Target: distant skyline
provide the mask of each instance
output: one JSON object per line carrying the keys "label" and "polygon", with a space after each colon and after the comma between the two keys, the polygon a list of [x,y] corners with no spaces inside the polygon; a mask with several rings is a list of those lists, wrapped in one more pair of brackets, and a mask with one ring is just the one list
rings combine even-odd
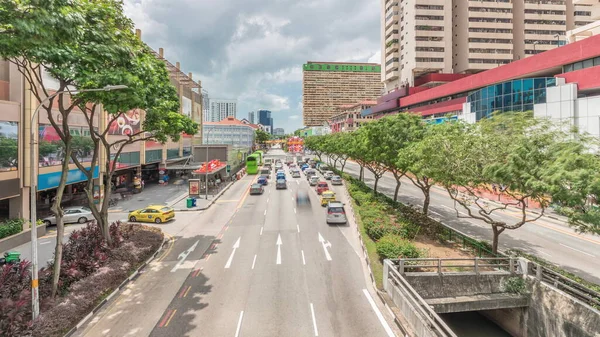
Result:
{"label": "distant skyline", "polygon": [[238,116],[246,117],[248,112],[263,108],[271,111],[275,125],[291,132],[302,127],[302,65],[308,61],[339,62],[381,62],[380,49],[380,3],[362,0],[294,1],[269,0],[253,1],[240,0],[214,1],[130,0],[124,0],[125,12],[142,32],[142,40],[153,49],[164,48],[164,56],[173,63],[179,62],[185,73],[191,72],[194,79],[202,80],[202,86],[209,92],[211,97],[238,97]]}

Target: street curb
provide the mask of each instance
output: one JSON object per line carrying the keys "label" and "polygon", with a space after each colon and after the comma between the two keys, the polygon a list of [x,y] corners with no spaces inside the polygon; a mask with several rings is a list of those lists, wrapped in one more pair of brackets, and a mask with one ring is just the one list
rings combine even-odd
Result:
{"label": "street curb", "polygon": [[163,250],[163,248],[169,240],[163,235],[163,241],[155,253],[149,258],[139,267],[126,279],[109,295],[104,299],[87,315],[79,321],[79,323],[65,334],[64,337],[69,337],[73,335],[77,330],[82,328],[91,317],[100,310],[103,306],[126,286],[129,282],[133,282],[140,274],[140,273],[148,264],[154,260],[159,253]]}
{"label": "street curb", "polygon": [[400,330],[404,332],[406,328],[402,326],[400,322],[393,311],[389,307],[387,302],[385,299],[385,293],[378,289],[374,278],[367,250],[361,235],[359,225],[357,221],[354,209],[352,202],[353,200],[348,191],[346,183],[344,186],[344,191],[350,203],[349,207],[357,230],[358,237],[360,242],[364,257],[366,263],[368,268],[369,274],[373,288],[378,297],[384,305],[390,312],[395,324],[397,325]]}

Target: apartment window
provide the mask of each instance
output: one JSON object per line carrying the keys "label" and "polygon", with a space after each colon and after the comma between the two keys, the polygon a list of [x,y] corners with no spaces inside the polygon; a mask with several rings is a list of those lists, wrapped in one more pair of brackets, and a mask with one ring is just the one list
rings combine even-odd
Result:
{"label": "apartment window", "polygon": [[506,64],[510,63],[510,60],[506,60],[486,59],[482,59],[470,58],[468,59],[469,63],[478,64]]}
{"label": "apartment window", "polygon": [[524,13],[529,14],[548,15],[564,15],[565,13],[565,11],[554,10],[550,10],[530,9],[525,9]]}
{"label": "apartment window", "polygon": [[575,21],[575,23],[574,23],[576,27],[584,26],[590,23],[591,23],[591,21],[587,22],[589,21]]}
{"label": "apartment window", "polygon": [[433,26],[417,25],[416,27],[415,25],[415,30],[433,31],[444,31],[444,27],[437,26]]}
{"label": "apartment window", "polygon": [[508,29],[488,28],[469,28],[469,32],[491,33],[503,33],[512,34],[512,29]]}
{"label": "apartment window", "polygon": [[513,40],[509,39],[497,39],[477,38],[469,38],[469,42],[474,43],[490,43],[507,44],[511,44]]}
{"label": "apartment window", "polygon": [[564,5],[566,1],[562,0],[526,0],[523,2],[531,4],[543,4],[560,5]]}
{"label": "apartment window", "polygon": [[444,18],[443,16],[439,16],[421,15],[416,15],[415,18],[417,20],[443,20]]}
{"label": "apartment window", "polygon": [[566,32],[565,31],[545,30],[536,30],[526,29],[525,32],[525,34],[529,34],[548,35],[562,35],[560,36],[566,35]]}
{"label": "apartment window", "polygon": [[400,60],[397,58],[394,58],[390,59],[390,60],[386,62],[386,66],[387,66],[394,62],[398,62]]}
{"label": "apartment window", "polygon": [[591,16],[591,12],[589,11],[575,11],[574,14],[576,16]]}
{"label": "apartment window", "polygon": [[443,41],[443,38],[441,37],[434,37],[420,36],[416,36],[415,40],[418,41]]}
{"label": "apartment window", "polygon": [[416,47],[416,51],[431,52],[444,52],[444,48],[442,47]]}
{"label": "apartment window", "polygon": [[429,10],[443,10],[443,5],[416,5],[415,7],[416,9]]}
{"label": "apartment window", "polygon": [[563,73],[565,73],[573,71],[587,68],[595,66],[600,66],[600,57],[595,57],[597,58],[593,58],[573,63],[563,66]]}
{"label": "apartment window", "polygon": [[474,48],[470,48],[469,51],[471,53],[475,53],[494,54],[511,54],[513,50],[509,49],[492,49]]}
{"label": "apartment window", "polygon": [[443,62],[444,59],[442,58],[418,58],[417,56],[416,61],[417,62]]}
{"label": "apartment window", "polygon": [[508,8],[491,8],[473,7],[469,7],[469,11],[474,12],[483,12],[502,13],[512,13],[512,9]]}
{"label": "apartment window", "polygon": [[525,22],[525,24],[531,24],[550,25],[565,25],[566,23],[566,21],[558,20],[533,20],[527,19],[523,22]]}

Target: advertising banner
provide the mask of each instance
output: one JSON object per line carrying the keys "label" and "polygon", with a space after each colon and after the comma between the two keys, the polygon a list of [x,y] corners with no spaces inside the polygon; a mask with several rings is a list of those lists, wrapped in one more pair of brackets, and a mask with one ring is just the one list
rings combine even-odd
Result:
{"label": "advertising banner", "polygon": [[[140,132],[141,128],[141,114],[142,110],[138,109],[134,109],[124,113],[120,116],[113,122],[109,125],[109,129],[108,133],[111,135],[130,135],[135,134]],[[108,117],[108,122],[114,118],[114,116],[110,115]]]}
{"label": "advertising banner", "polygon": [[196,197],[200,195],[200,180],[198,179],[190,179],[188,180],[189,184],[189,193],[188,193],[190,197],[196,196]]}

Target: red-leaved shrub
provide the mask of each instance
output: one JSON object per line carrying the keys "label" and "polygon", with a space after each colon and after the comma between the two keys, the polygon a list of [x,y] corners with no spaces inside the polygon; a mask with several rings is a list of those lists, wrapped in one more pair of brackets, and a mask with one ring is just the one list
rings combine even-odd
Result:
{"label": "red-leaved shrub", "polygon": [[8,264],[3,266],[0,270],[0,336],[20,336],[27,335],[31,329],[31,319],[30,264],[27,260],[20,263],[12,265]]}

